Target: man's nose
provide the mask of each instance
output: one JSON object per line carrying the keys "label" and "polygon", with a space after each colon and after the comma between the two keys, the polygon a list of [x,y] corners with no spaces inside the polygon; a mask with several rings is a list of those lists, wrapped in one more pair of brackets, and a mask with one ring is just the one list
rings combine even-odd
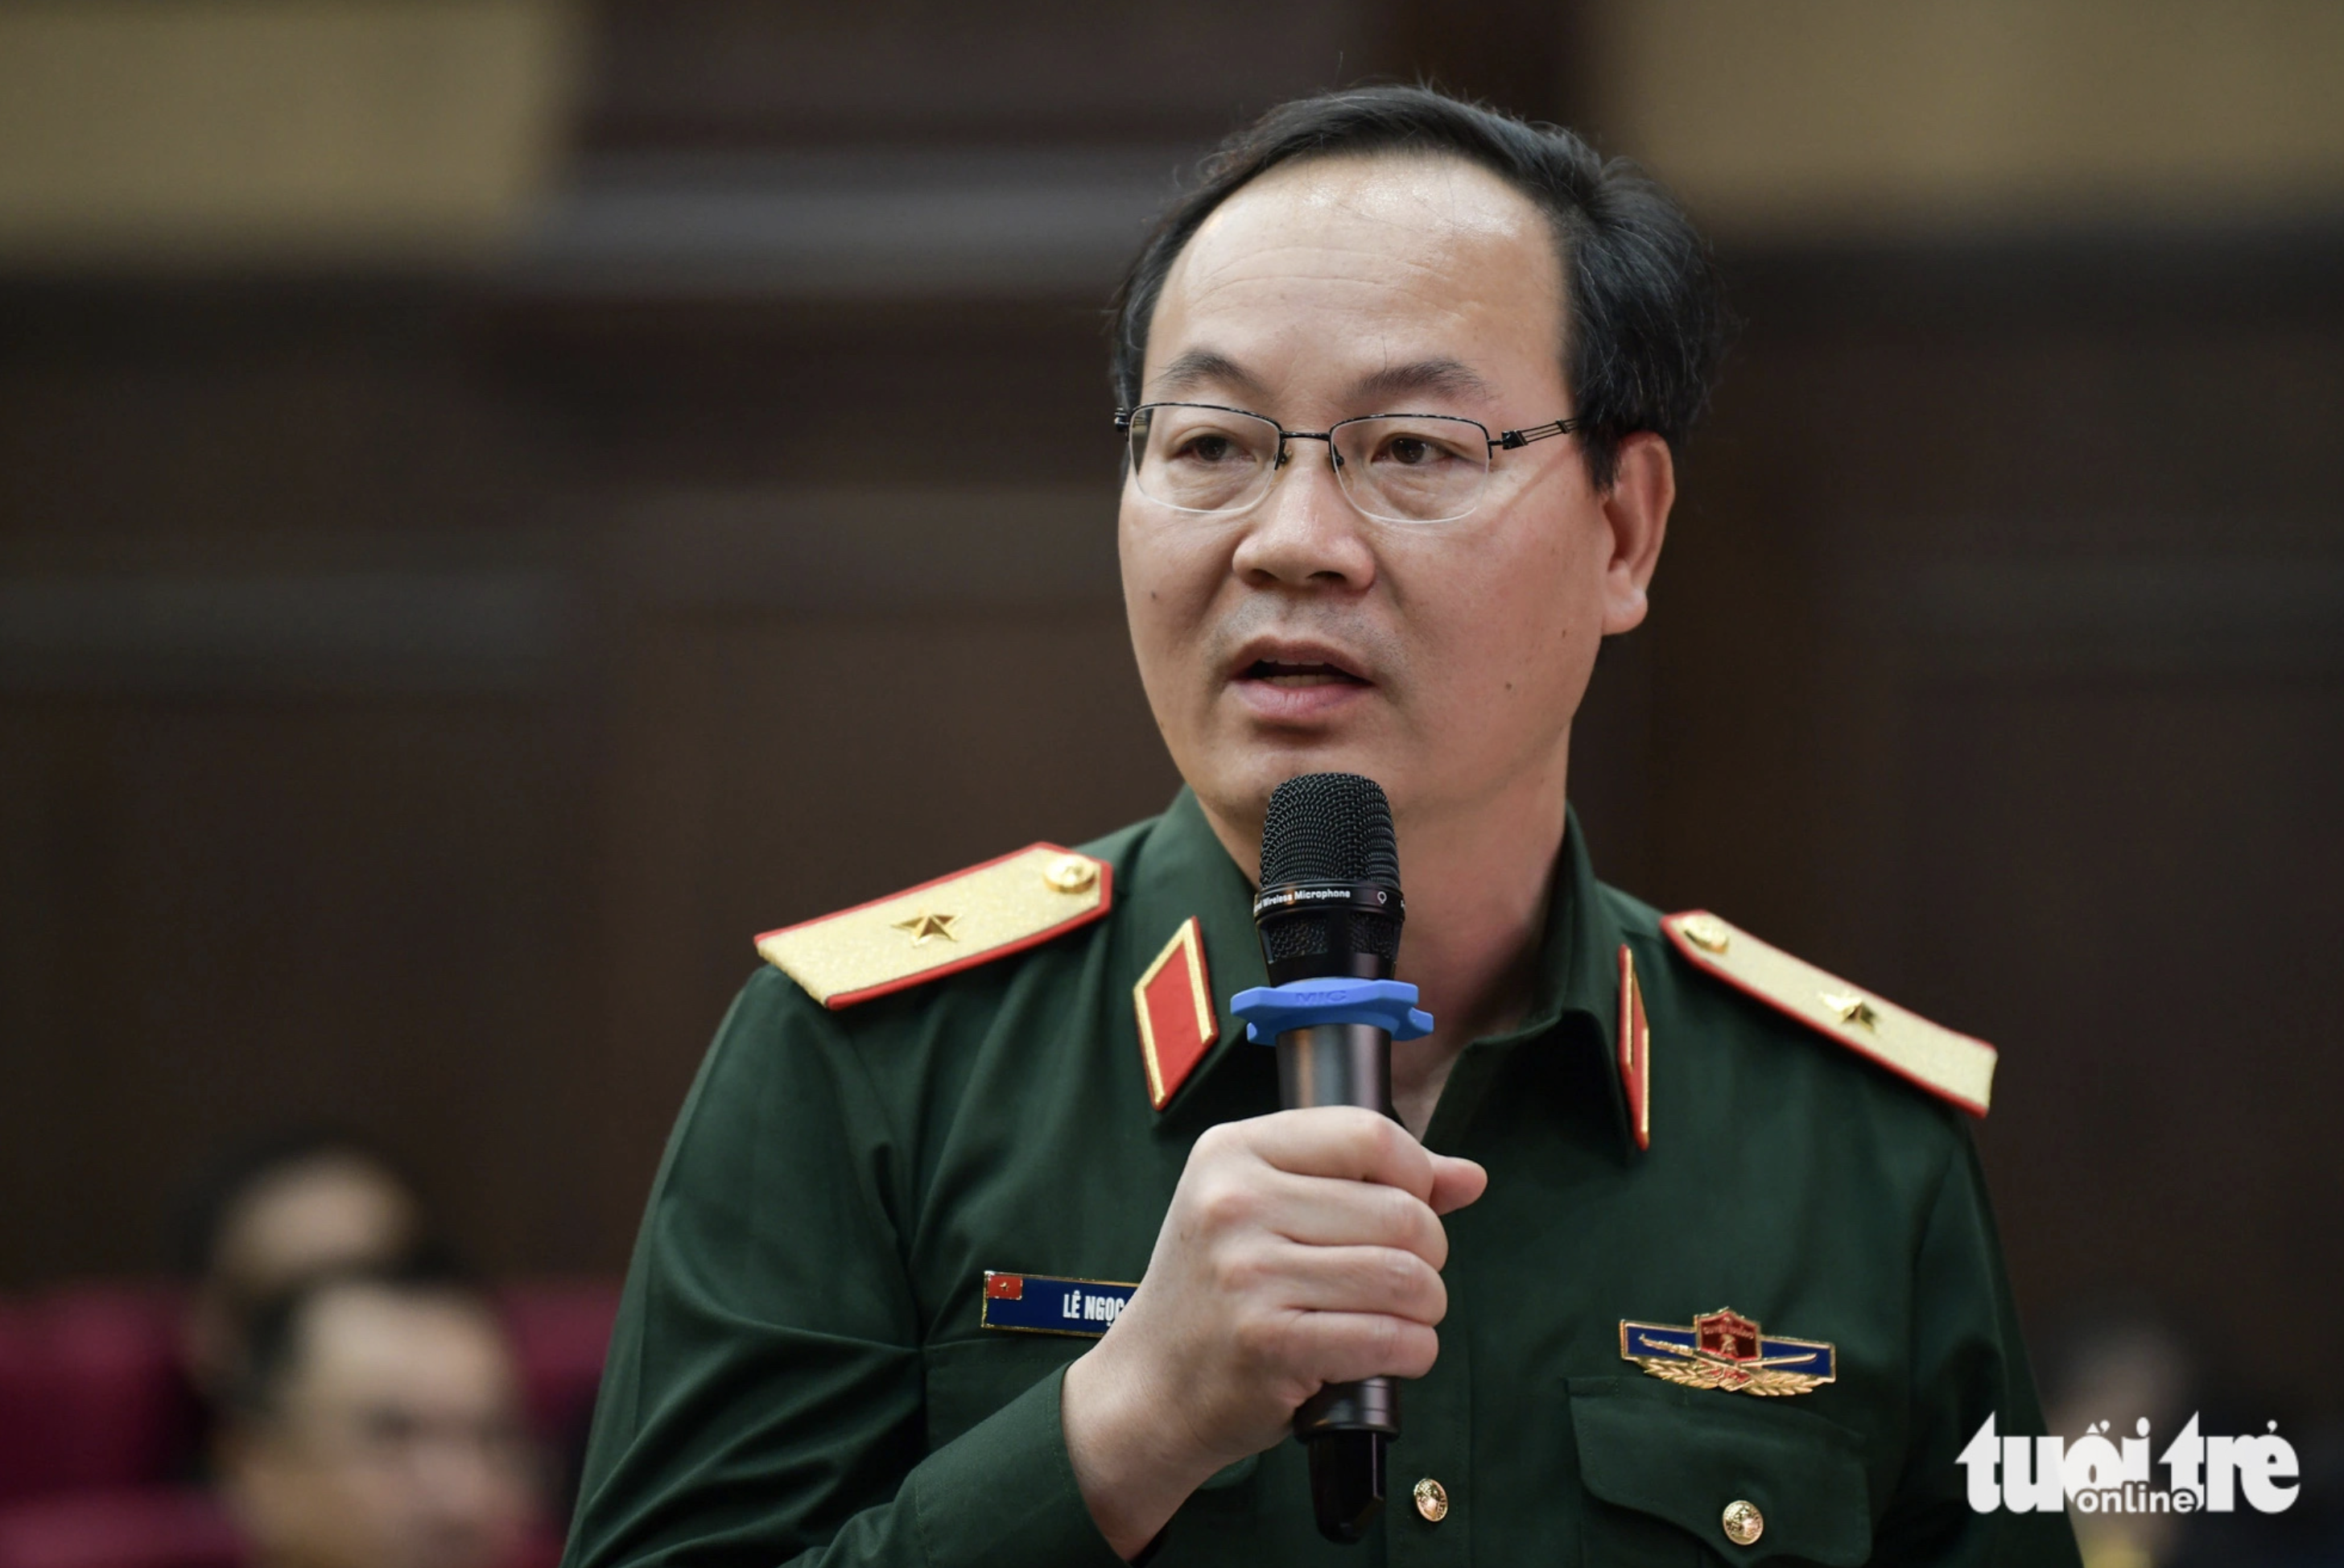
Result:
{"label": "man's nose", "polygon": [[1334,451],[1328,441],[1288,438],[1285,450],[1286,460],[1263,499],[1249,511],[1231,564],[1242,577],[1298,586],[1318,585],[1363,588],[1373,580],[1376,563],[1361,530],[1362,518],[1344,494],[1336,472]]}
{"label": "man's nose", "polygon": [[424,1444],[414,1457],[412,1475],[419,1500],[427,1511],[444,1519],[470,1519],[502,1514],[515,1493],[525,1492],[527,1485],[516,1456],[505,1452],[495,1440],[477,1433],[443,1433],[440,1442]]}

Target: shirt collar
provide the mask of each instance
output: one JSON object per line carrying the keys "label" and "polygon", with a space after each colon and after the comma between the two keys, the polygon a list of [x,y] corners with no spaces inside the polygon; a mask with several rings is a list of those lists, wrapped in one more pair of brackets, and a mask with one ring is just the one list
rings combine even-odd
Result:
{"label": "shirt collar", "polygon": [[[1129,1009],[1129,987],[1188,917],[1198,919],[1219,1037],[1164,1113],[1173,1117],[1202,1081],[1218,1075],[1239,1050],[1261,1050],[1243,1038],[1244,1026],[1228,1011],[1231,996],[1268,981],[1250,911],[1255,889],[1215,835],[1192,791],[1184,785],[1140,846],[1134,864],[1118,871],[1118,898],[1127,905],[1117,969],[1127,978],[1116,1004]],[[1540,948],[1531,1005],[1520,1023],[1503,1034],[1472,1043],[1471,1054],[1500,1054],[1549,1037],[1600,1051],[1621,1137],[1630,1138],[1625,1098],[1613,1049],[1620,1002],[1617,954],[1623,939],[1619,924],[1597,881],[1575,812],[1570,812]]]}
{"label": "shirt collar", "polygon": [[1620,926],[1594,875],[1582,829],[1573,810],[1567,808],[1567,826],[1541,937],[1531,1003],[1517,1027],[1485,1042],[1493,1045],[1518,1044],[1551,1033],[1571,1018],[1582,1018],[1609,1038],[1618,1017],[1618,950],[1623,939]]}

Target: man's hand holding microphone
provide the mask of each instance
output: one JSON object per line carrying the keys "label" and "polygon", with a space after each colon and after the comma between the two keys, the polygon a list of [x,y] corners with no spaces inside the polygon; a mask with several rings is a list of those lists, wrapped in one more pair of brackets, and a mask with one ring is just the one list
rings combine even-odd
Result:
{"label": "man's hand holding microphone", "polygon": [[1448,1255],[1441,1217],[1478,1199],[1488,1178],[1476,1162],[1429,1152],[1396,1121],[1364,1108],[1328,1107],[1285,1111],[1209,1128],[1195,1144],[1156,1241],[1142,1285],[1108,1334],[1066,1371],[1061,1415],[1078,1483],[1111,1547],[1127,1558],[1140,1552],[1195,1489],[1217,1470],[1286,1439],[1296,1410],[1324,1386],[1377,1376],[1421,1377],[1433,1366],[1448,1297],[1439,1273]]}
{"label": "man's hand holding microphone", "polygon": [[1272,794],[1265,822],[1256,919],[1272,986],[1240,994],[1231,1006],[1277,1042],[1283,1111],[1208,1128],[1193,1145],[1139,1288],[1109,1332],[1066,1371],[1061,1418],[1077,1482],[1106,1541],[1127,1559],[1144,1549],[1192,1492],[1217,1470],[1273,1446],[1290,1431],[1309,1442],[1312,1503],[1323,1534],[1355,1542],[1383,1503],[1383,1444],[1399,1431],[1399,1396],[1389,1379],[1423,1377],[1438,1357],[1437,1327],[1446,1314],[1444,1216],[1478,1199],[1488,1181],[1478,1163],[1428,1151],[1390,1113],[1389,1041],[1430,1028],[1411,988],[1392,980],[1404,915],[1390,808],[1378,785],[1355,774],[1320,774],[1290,780]]}

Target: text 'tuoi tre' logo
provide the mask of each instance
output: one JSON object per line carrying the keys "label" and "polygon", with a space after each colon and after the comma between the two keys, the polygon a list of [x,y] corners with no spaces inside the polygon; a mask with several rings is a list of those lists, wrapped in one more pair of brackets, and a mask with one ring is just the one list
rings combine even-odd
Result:
{"label": "text 'tuoi tre' logo", "polygon": [[2228,1512],[2239,1498],[2266,1514],[2289,1508],[2300,1489],[2292,1482],[2299,1473],[2297,1454],[2271,1421],[2266,1436],[2200,1436],[2195,1413],[2157,1461],[2167,1469],[2167,1486],[2151,1488],[2149,1421],[2137,1421],[2135,1436],[2114,1442],[2105,1436],[2108,1423],[2099,1422],[2070,1446],[2058,1437],[1997,1436],[1995,1419],[1989,1415],[1956,1459],[1967,1471],[1967,1501],[1975,1511],[2063,1512],[2067,1505],[2083,1513]]}

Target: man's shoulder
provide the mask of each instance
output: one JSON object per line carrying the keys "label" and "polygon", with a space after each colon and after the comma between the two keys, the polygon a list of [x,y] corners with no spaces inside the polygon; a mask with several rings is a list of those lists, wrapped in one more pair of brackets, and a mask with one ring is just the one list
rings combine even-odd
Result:
{"label": "man's shoulder", "polygon": [[1997,1055],[1994,1047],[1892,1002],[1876,992],[1803,960],[1704,909],[1666,913],[1607,887],[1605,896],[1638,965],[1663,985],[1683,994],[1696,1013],[1735,1020],[1735,1035],[1794,1039],[1853,1066],[1869,1067],[1976,1118],[1987,1113]]}
{"label": "man's shoulder", "polygon": [[904,992],[932,989],[962,974],[1001,970],[1058,946],[1077,933],[1105,927],[1116,907],[1117,882],[1158,820],[1151,817],[1073,848],[1041,841],[833,913],[760,934],[754,940],[758,956],[819,1007],[834,1013]]}

